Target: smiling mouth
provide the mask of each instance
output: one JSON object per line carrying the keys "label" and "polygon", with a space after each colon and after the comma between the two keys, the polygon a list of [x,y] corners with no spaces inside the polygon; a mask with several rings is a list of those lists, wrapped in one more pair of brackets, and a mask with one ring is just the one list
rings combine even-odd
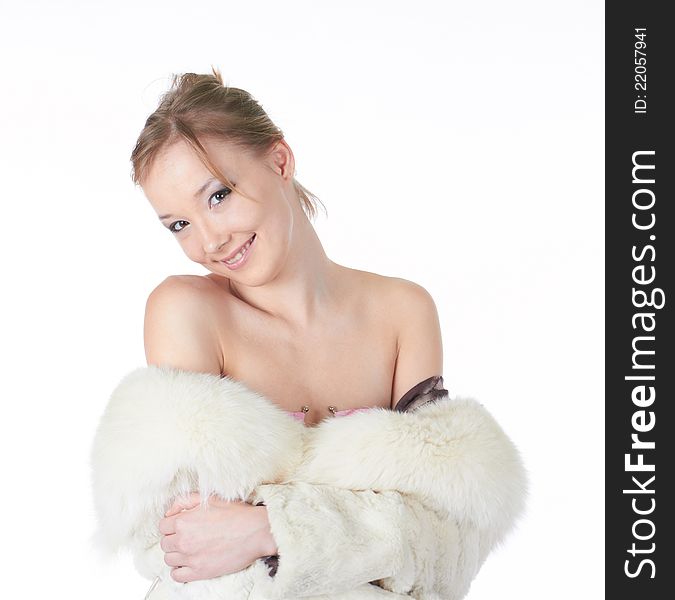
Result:
{"label": "smiling mouth", "polygon": [[254,240],[257,234],[254,233],[250,239],[244,244],[240,248],[236,253],[229,258],[221,261],[229,265],[233,265],[240,261],[246,253]]}

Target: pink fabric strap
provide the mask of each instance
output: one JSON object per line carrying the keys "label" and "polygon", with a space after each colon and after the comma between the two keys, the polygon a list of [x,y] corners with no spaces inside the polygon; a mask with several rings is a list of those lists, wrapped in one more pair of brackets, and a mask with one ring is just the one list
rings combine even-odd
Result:
{"label": "pink fabric strap", "polygon": [[[346,416],[351,414],[360,412],[364,412],[373,408],[379,408],[377,407],[363,407],[361,408],[346,409],[339,411],[335,411],[333,414],[336,416]],[[301,422],[304,422],[305,414],[307,414],[303,411],[286,411],[295,419]]]}

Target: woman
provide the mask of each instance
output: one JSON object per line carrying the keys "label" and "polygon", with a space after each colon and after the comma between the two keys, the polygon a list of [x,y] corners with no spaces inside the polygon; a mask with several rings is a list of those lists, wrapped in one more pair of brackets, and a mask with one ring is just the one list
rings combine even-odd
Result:
{"label": "woman", "polygon": [[[415,447],[373,441],[385,410],[388,417],[449,396],[442,386],[442,349],[439,319],[433,299],[425,289],[412,282],[344,267],[328,259],[309,219],[316,213],[313,196],[295,180],[294,156],[282,133],[246,91],[224,86],[216,69],[212,75],[185,74],[179,78],[147,121],[132,155],[134,182],[140,185],[163,225],[172,233],[188,257],[211,272],[204,276],[170,276],[151,292],[146,308],[144,337],[148,365],[173,369],[185,377],[199,373],[239,382],[316,431],[309,459],[299,459],[277,486],[261,487],[246,501],[201,494],[179,495],[157,524],[161,550],[173,581],[183,583],[211,580],[239,572],[263,560],[278,587],[247,589],[245,597],[307,597],[320,594],[352,593],[355,599],[377,594],[418,598],[461,597],[469,587],[465,576],[452,577],[437,573],[420,583],[419,573],[447,568],[419,560],[419,548],[397,552],[394,565],[386,565],[391,531],[376,542],[378,515],[389,515],[383,526],[399,535],[412,521],[396,524],[394,515],[426,512],[422,520],[433,534],[446,525],[432,509],[404,504],[399,493],[417,494],[420,486],[406,486],[421,465],[411,465],[410,476],[401,484],[372,485],[373,478],[346,483],[345,488],[364,490],[366,507],[330,487],[301,487],[311,484],[339,485],[330,477],[352,461],[352,475],[370,458],[347,449],[357,419],[333,443],[330,458],[320,459],[323,444],[328,448],[327,420],[359,413],[377,413],[363,439],[384,454],[416,452]],[[335,513],[364,513],[348,526],[362,532],[333,547],[340,570],[317,558],[325,519],[325,536],[333,537],[330,508],[342,502]],[[504,439],[509,452],[509,524],[499,525],[505,532],[520,511],[526,482],[516,452]],[[453,532],[444,537],[455,545],[455,570],[459,571],[461,522],[452,521]],[[290,533],[291,493],[297,495],[300,518],[308,520]],[[313,528],[317,537],[299,551],[295,540]],[[360,572],[373,553],[382,564]],[[311,572],[290,565],[310,565],[312,554],[317,560]],[[402,575],[416,559],[416,576]],[[259,440],[271,436],[256,430],[252,436]],[[391,477],[397,478],[407,469],[403,464]],[[442,555],[444,551],[430,538],[429,544]],[[338,460],[332,470],[325,468],[327,460]],[[484,556],[470,569],[472,578]],[[439,444],[434,439],[419,451]],[[416,251],[415,240],[410,239],[410,251]],[[328,583],[331,570],[336,583]]]}

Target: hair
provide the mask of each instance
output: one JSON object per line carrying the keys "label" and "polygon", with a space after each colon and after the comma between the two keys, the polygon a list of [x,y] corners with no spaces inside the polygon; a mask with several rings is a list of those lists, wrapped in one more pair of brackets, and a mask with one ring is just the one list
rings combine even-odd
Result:
{"label": "hair", "polygon": [[[274,124],[262,107],[247,91],[224,84],[219,70],[212,66],[212,74],[183,73],[173,75],[171,88],[161,96],[158,108],[148,117],[131,154],[132,169],[131,178],[136,185],[141,185],[159,153],[166,147],[181,139],[189,145],[209,171],[224,184],[233,188],[231,183],[210,159],[200,139],[213,138],[229,142],[256,157],[260,157],[284,136],[282,130]],[[299,201],[306,215],[313,221],[317,214],[317,202],[323,204],[319,198],[304,187],[293,176],[293,183]],[[237,191],[247,198],[245,193]]]}

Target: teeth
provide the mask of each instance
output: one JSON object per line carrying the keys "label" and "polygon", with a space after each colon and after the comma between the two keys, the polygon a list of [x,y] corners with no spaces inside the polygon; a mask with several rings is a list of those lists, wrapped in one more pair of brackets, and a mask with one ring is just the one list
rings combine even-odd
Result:
{"label": "teeth", "polygon": [[240,251],[233,259],[224,261],[228,264],[233,264],[237,262],[237,261],[241,259],[244,253]]}
{"label": "teeth", "polygon": [[229,260],[225,260],[226,264],[233,264],[237,262],[241,259],[248,249],[251,243],[250,239],[239,252],[233,258]]}

